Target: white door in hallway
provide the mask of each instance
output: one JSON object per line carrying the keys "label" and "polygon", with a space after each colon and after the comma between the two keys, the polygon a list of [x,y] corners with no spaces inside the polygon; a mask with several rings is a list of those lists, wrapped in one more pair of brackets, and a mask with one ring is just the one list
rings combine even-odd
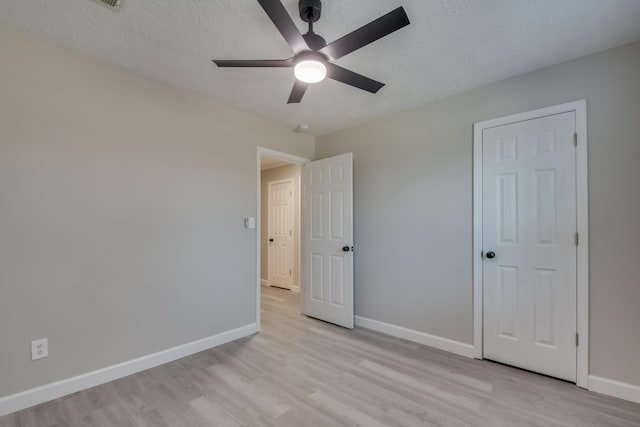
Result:
{"label": "white door in hallway", "polygon": [[575,111],[485,129],[482,137],[483,187],[483,327],[484,357],[526,369],[575,382],[576,378],[577,335],[576,308],[576,236],[576,164],[574,140],[575,124]]}
{"label": "white door in hallway", "polygon": [[353,292],[353,224],[352,153],[306,163],[304,167],[303,183],[303,265],[302,304],[303,314],[348,328],[353,328],[354,323]]}
{"label": "white door in hallway", "polygon": [[289,289],[293,286],[293,254],[294,246],[293,242],[294,224],[294,208],[293,179],[270,182],[268,188],[269,201],[268,206],[268,257],[269,285]]}

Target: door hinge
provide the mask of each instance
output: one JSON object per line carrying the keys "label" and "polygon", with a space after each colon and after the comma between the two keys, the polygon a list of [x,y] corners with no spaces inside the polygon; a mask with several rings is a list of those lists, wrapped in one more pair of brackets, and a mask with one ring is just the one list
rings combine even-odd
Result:
{"label": "door hinge", "polygon": [[576,146],[577,146],[578,139],[578,135],[577,132],[574,132],[573,139],[573,145]]}
{"label": "door hinge", "polygon": [[292,274],[292,270],[290,270],[290,277]]}
{"label": "door hinge", "polygon": [[580,334],[576,333],[576,347],[579,346],[579,335]]}
{"label": "door hinge", "polygon": [[578,246],[579,244],[579,233],[576,232],[575,235],[575,245]]}

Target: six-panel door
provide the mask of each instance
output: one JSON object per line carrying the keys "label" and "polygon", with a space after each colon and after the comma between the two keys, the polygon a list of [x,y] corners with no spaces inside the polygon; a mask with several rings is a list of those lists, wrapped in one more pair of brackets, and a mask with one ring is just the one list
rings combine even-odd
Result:
{"label": "six-panel door", "polygon": [[269,239],[268,254],[269,285],[289,289],[293,286],[293,230],[294,226],[293,185],[293,180],[269,182],[269,202],[268,233]]}
{"label": "six-panel door", "polygon": [[[484,357],[571,381],[576,379],[576,193],[574,132],[575,128],[575,112],[569,112],[487,129],[483,133],[483,269]],[[487,258],[487,252],[495,252],[495,257]]]}
{"label": "six-panel door", "polygon": [[330,158],[307,163],[304,167],[304,198],[303,213],[304,217],[303,254],[304,285],[302,289],[303,295],[303,311],[306,315],[349,328],[353,328],[354,323],[353,302],[353,248],[352,153]]}

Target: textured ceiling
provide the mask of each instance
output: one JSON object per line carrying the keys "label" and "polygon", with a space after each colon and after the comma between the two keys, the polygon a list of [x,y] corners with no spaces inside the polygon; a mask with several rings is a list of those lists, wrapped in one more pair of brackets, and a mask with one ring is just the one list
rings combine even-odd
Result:
{"label": "textured ceiling", "polygon": [[[291,57],[292,53],[258,3],[253,0],[123,0],[123,7],[116,13],[89,0],[0,0],[0,21],[14,24],[55,43],[88,53],[106,61],[171,85],[209,95],[217,100],[271,119],[292,128],[301,123],[309,123],[312,134],[318,135],[405,109],[515,75],[640,39],[640,0],[323,0],[323,17],[314,28],[330,42],[400,5],[405,6],[411,25],[337,61],[340,65],[388,84],[376,96],[330,80],[311,86],[300,105],[286,105],[294,78],[291,69],[217,69],[210,59],[273,59]],[[297,14],[297,0],[283,0],[301,30],[305,29]]]}

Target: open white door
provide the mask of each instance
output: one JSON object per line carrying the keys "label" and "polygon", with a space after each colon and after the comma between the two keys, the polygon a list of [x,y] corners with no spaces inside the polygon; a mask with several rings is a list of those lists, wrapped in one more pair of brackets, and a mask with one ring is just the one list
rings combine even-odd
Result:
{"label": "open white door", "polygon": [[348,328],[354,328],[353,281],[353,224],[352,153],[342,155],[304,164],[303,183],[303,263],[302,310],[305,315]]}

